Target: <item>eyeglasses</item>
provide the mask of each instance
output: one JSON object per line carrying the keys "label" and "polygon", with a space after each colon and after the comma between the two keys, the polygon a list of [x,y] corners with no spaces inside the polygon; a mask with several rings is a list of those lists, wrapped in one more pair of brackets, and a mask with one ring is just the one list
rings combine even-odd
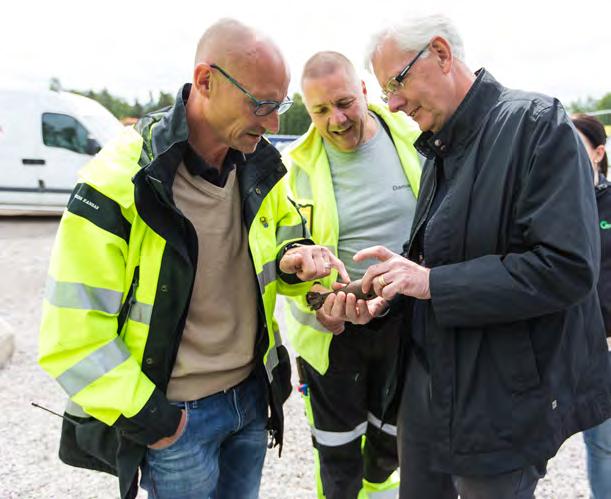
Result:
{"label": "eyeglasses", "polygon": [[383,102],[388,103],[390,96],[398,91],[399,89],[403,87],[403,82],[407,75],[409,71],[416,62],[425,51],[428,47],[428,42],[427,45],[421,49],[413,59],[395,76],[389,79],[385,86],[382,90],[383,95],[381,96]]}
{"label": "eyeglasses", "polygon": [[250,98],[254,105],[254,114],[257,116],[266,116],[276,111],[279,115],[285,113],[292,105],[293,101],[287,97],[284,101],[281,102],[272,100],[260,100],[255,97],[242,86],[239,82],[229,75],[226,71],[216,64],[212,64],[209,66],[217,70],[235,86]]}

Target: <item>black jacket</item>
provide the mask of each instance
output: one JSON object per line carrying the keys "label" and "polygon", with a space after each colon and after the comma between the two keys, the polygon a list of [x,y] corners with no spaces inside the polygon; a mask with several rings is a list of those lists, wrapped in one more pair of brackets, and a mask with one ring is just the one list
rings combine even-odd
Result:
{"label": "black jacket", "polygon": [[611,185],[605,177],[600,175],[599,182],[595,189],[598,212],[599,224],[601,243],[601,261],[599,281],[597,289],[603,317],[607,337],[611,337]]}
{"label": "black jacket", "polygon": [[471,90],[439,134],[423,133],[415,145],[429,159],[425,162],[408,255],[417,262],[418,255],[412,242],[426,216],[436,189],[436,157],[447,181],[447,193],[426,228],[423,240],[432,298],[426,303],[424,352],[419,352],[429,363],[431,382],[432,468],[441,472],[469,475],[497,474],[552,458],[566,437],[611,417],[611,375],[596,288],[599,269],[600,245],[595,221],[596,209],[587,157],[574,128],[557,99],[504,88],[486,70],[480,70]]}

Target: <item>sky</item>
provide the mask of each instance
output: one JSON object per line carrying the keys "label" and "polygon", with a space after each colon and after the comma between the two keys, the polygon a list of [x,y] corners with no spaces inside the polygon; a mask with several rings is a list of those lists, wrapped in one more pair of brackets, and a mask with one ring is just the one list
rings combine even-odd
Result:
{"label": "sky", "polygon": [[588,2],[535,0],[506,0],[502,2],[473,0],[436,0],[429,5],[425,2],[374,0],[245,1],[241,0],[160,1],[122,0],[56,0],[48,1],[5,1],[0,22],[0,88],[47,88],[51,77],[58,77],[65,89],[100,90],[105,87],[114,95],[146,102],[151,91],[156,95],[160,90],[174,94],[183,83],[191,80],[195,47],[203,31],[220,17],[234,17],[267,33],[280,45],[290,65],[293,79],[288,93],[299,91],[299,79],[304,62],[317,50],[337,50],[352,59],[368,86],[370,95],[379,95],[378,83],[364,70],[363,54],[371,33],[390,19],[421,13],[444,13],[454,20],[464,41],[468,66],[473,70],[484,66],[505,86],[540,92],[557,97],[565,104],[588,97],[599,98],[611,91],[611,0],[592,0]]}

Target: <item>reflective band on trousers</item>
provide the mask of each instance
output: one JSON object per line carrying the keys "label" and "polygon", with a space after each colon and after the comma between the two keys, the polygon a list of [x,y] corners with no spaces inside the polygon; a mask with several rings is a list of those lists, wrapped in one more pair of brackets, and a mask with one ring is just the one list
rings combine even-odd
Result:
{"label": "reflective band on trousers", "polygon": [[291,226],[278,226],[276,230],[276,244],[279,245],[284,241],[296,239],[303,239],[304,235],[304,228],[302,224]]}
{"label": "reflective band on trousers", "polygon": [[57,307],[100,311],[110,314],[118,314],[121,306],[122,294],[121,292],[109,289],[89,286],[83,283],[57,281],[50,276],[47,277],[45,297],[51,304]]}
{"label": "reflective band on trousers", "polygon": [[381,491],[367,491],[367,499],[397,499],[398,495],[398,487],[396,486],[390,489]]}
{"label": "reflective band on trousers", "polygon": [[331,447],[334,447],[344,445],[360,437],[365,434],[367,427],[367,422],[365,421],[354,428],[353,430],[345,432],[336,432],[320,430],[313,427],[311,427],[311,432],[313,436],[319,444]]}
{"label": "reflective band on trousers", "polygon": [[272,260],[272,261],[265,263],[261,272],[257,275],[257,279],[259,284],[261,293],[263,294],[267,285],[268,284],[276,280],[276,260]]}
{"label": "reflective band on trousers", "polygon": [[287,299],[286,302],[288,303],[290,312],[297,322],[301,324],[312,328],[316,330],[324,333],[331,334],[331,332],[324,327],[316,318],[315,313],[303,311],[292,299]]}
{"label": "reflective band on trousers", "polygon": [[396,438],[397,434],[397,427],[388,423],[381,424],[383,422],[369,411],[367,416],[368,422],[385,433]]}
{"label": "reflective band on trousers", "polygon": [[117,338],[94,351],[86,357],[60,375],[57,380],[67,394],[71,397],[92,383],[112,370],[130,357],[130,352],[124,344],[121,339]]}

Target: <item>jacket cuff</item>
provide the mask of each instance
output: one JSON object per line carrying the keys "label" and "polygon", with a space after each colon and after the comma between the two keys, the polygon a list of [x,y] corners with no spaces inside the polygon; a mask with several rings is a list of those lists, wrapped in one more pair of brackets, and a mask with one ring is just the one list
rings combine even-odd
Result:
{"label": "jacket cuff", "polygon": [[305,282],[298,278],[296,274],[288,274],[281,271],[279,265],[280,261],[286,252],[296,246],[303,245],[313,245],[315,244],[312,240],[308,239],[301,239],[303,240],[293,241],[285,245],[278,253],[276,260],[276,266],[277,276],[281,278],[285,282],[288,284],[297,284]]}
{"label": "jacket cuff", "polygon": [[169,403],[164,393],[156,387],[150,398],[140,411],[134,416],[129,418],[121,417],[115,424],[120,430],[122,435],[142,445],[149,445],[154,443],[163,438],[168,437],[174,434],[179,425],[181,417],[181,409]]}

